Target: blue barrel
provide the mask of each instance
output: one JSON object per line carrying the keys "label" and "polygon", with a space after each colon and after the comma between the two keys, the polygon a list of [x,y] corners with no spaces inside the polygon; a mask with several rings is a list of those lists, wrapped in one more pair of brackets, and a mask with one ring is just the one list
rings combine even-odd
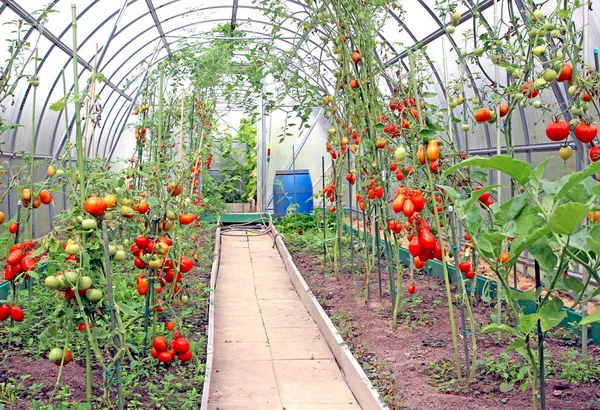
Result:
{"label": "blue barrel", "polygon": [[276,170],[273,186],[274,216],[277,218],[285,216],[291,204],[297,203],[297,212],[305,214],[310,214],[313,209],[313,197],[312,181],[308,169],[299,169],[297,170]]}

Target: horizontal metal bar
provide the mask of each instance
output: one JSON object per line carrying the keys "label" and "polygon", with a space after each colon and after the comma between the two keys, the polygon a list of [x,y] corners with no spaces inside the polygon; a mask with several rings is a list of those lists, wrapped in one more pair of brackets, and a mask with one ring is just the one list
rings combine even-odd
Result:
{"label": "horizontal metal bar", "polygon": [[[565,143],[537,143],[539,144],[522,145],[514,146],[513,148],[515,153],[534,152],[547,152],[556,151],[563,147]],[[490,148],[470,149],[469,152],[470,155],[489,155],[497,153],[497,147],[492,147]],[[501,147],[501,151],[503,154],[507,153],[506,147]],[[569,144],[573,149],[577,149],[573,144]]]}

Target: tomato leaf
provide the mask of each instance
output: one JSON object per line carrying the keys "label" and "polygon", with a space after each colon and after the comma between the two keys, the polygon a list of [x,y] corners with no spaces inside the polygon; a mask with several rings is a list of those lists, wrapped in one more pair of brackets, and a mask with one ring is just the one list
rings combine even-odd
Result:
{"label": "tomato leaf", "polygon": [[554,327],[559,325],[567,316],[566,312],[562,310],[563,304],[560,298],[553,298],[550,302],[546,303],[541,307],[539,311],[540,319],[540,324],[542,332],[546,332]]}
{"label": "tomato leaf", "polygon": [[600,310],[598,310],[598,311],[592,314],[588,315],[581,320],[579,324],[581,326],[586,325],[600,321]]}
{"label": "tomato leaf", "polygon": [[556,196],[557,201],[564,198],[569,191],[579,186],[579,183],[597,173],[600,172],[600,161],[591,164],[583,170],[578,172],[562,178],[558,181],[561,187]]}
{"label": "tomato leaf", "polygon": [[559,204],[554,210],[550,216],[550,226],[555,233],[569,235],[579,226],[586,216],[589,206],[585,204],[574,202]]}
{"label": "tomato leaf", "polygon": [[514,179],[523,185],[527,183],[532,173],[530,164],[526,162],[520,161],[504,155],[500,155],[489,158],[473,157],[451,167],[446,170],[442,175],[442,179],[446,178],[457,170],[471,166],[475,166],[488,169],[495,169],[509,175]]}
{"label": "tomato leaf", "polygon": [[539,321],[539,315],[538,313],[534,313],[532,314],[524,315],[519,317],[519,322],[518,329],[524,334],[528,334],[537,324],[538,319]]}
{"label": "tomato leaf", "polygon": [[501,332],[517,336],[519,335],[516,329],[512,327],[505,324],[498,324],[494,323],[486,326],[482,329],[483,334],[484,333],[497,332]]}
{"label": "tomato leaf", "polygon": [[542,238],[537,240],[528,247],[528,249],[531,254],[539,263],[541,268],[549,272],[553,271],[558,261],[557,257],[550,245],[548,238]]}

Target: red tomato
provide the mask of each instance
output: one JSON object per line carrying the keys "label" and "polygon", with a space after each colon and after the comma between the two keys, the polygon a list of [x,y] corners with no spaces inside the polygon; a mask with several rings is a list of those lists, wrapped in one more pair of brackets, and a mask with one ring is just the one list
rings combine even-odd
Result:
{"label": "red tomato", "polygon": [[190,348],[190,345],[186,338],[180,338],[176,340],[175,339],[173,346],[175,352],[179,354],[187,352]]}
{"label": "red tomato", "polygon": [[575,129],[575,135],[578,140],[586,144],[592,142],[595,138],[597,134],[598,130],[595,124],[591,123],[587,124],[584,122],[580,122]]}
{"label": "red tomato", "polygon": [[195,217],[193,214],[189,213],[187,214],[180,214],[179,217],[179,221],[181,225],[186,225],[190,224],[194,221]]}
{"label": "red tomato", "polygon": [[420,254],[421,250],[421,245],[419,239],[419,237],[415,235],[411,240],[408,247],[409,249],[409,253],[414,257],[418,256]]}
{"label": "red tomato", "polygon": [[135,245],[140,249],[145,249],[148,247],[149,243],[149,239],[144,235],[140,235],[135,238]]}
{"label": "red tomato", "polygon": [[10,306],[6,303],[0,306],[0,320],[2,321],[7,319],[10,315]]}
{"label": "red tomato", "polygon": [[474,117],[475,121],[479,123],[487,122],[491,117],[491,113],[489,109],[485,108],[481,108],[475,112]]}
{"label": "red tomato", "polygon": [[424,208],[425,204],[425,200],[424,196],[420,193],[415,193],[417,194],[412,195],[411,199],[413,203],[415,212],[421,212]]}
{"label": "red tomato", "polygon": [[173,244],[172,240],[170,239],[166,236],[161,236],[159,239],[160,242],[163,242],[170,246],[174,245]]}
{"label": "red tomato", "polygon": [[24,314],[22,310],[19,306],[15,305],[10,307],[10,315],[13,320],[17,322],[21,322],[24,318]]}
{"label": "red tomato", "polygon": [[185,273],[187,273],[191,271],[194,265],[193,259],[183,256],[180,259],[180,264],[179,269],[180,267],[180,272]]}
{"label": "red tomato", "polygon": [[10,265],[15,265],[20,263],[23,259],[25,255],[24,254],[21,249],[16,249],[11,252],[7,258],[7,264]]}
{"label": "red tomato", "polygon": [[157,359],[159,354],[155,348],[153,347],[150,352],[152,357],[156,359]]}
{"label": "red tomato", "polygon": [[185,362],[191,360],[192,356],[192,352],[193,351],[189,350],[185,352],[184,353],[178,354],[178,359],[181,361]]}
{"label": "red tomato", "polygon": [[175,323],[173,322],[168,322],[167,324],[166,322],[166,326],[165,324],[167,330],[172,331],[175,327]]}
{"label": "red tomato", "polygon": [[15,222],[11,222],[9,226],[9,231],[11,234],[15,234],[18,230],[19,229],[19,225]]}
{"label": "red tomato", "polygon": [[565,63],[562,69],[558,78],[557,79],[558,82],[562,82],[566,81],[571,80],[572,76],[573,69],[569,63]]}
{"label": "red tomato", "polygon": [[84,210],[92,215],[97,217],[101,215],[105,212],[107,206],[103,199],[99,197],[89,197],[84,203]]}
{"label": "red tomato", "polygon": [[134,260],[134,265],[139,269],[144,269],[146,268],[146,264],[141,258],[137,257]]}
{"label": "red tomato", "polygon": [[167,350],[167,343],[165,338],[161,336],[157,336],[153,341],[153,346],[156,350],[158,353],[163,352]]}
{"label": "red tomato", "polygon": [[423,250],[431,251],[434,249],[435,245],[435,239],[434,237],[428,229],[422,229],[419,235],[419,242]]}
{"label": "red tomato", "polygon": [[524,84],[521,88],[523,95],[527,97],[528,98],[534,98],[539,95],[539,91],[538,90],[534,88],[533,82],[529,81]]}
{"label": "red tomato", "polygon": [[589,152],[591,162],[598,162],[596,161],[600,160],[600,146],[597,145],[597,146],[592,147]]}
{"label": "red tomato", "polygon": [[500,116],[501,117],[505,117],[508,113],[509,109],[508,105],[504,104],[501,104],[499,108]]}
{"label": "red tomato", "polygon": [[22,271],[27,272],[34,270],[36,262],[34,258],[26,257],[28,258],[24,258],[21,262]]}
{"label": "red tomato", "polygon": [[173,357],[173,355],[169,352],[163,351],[158,354],[158,360],[163,363],[169,363],[172,361]]}
{"label": "red tomato", "polygon": [[549,139],[556,142],[561,141],[565,139],[569,136],[570,130],[569,124],[564,120],[558,120],[549,123],[546,128],[546,134]]}
{"label": "red tomato", "polygon": [[473,279],[475,276],[475,272],[471,269],[470,269],[466,272],[465,273],[465,277],[468,279]]}
{"label": "red tomato", "polygon": [[404,202],[403,207],[402,209],[404,214],[406,217],[410,217],[414,214],[415,210],[414,204],[413,203],[411,199],[406,199]]}
{"label": "red tomato", "polygon": [[140,280],[137,285],[137,288],[139,295],[145,295],[147,294],[148,286],[148,280],[145,278],[144,278]]}
{"label": "red tomato", "polygon": [[471,269],[471,264],[468,262],[461,262],[458,264],[459,270],[463,273],[465,273]]}
{"label": "red tomato", "polygon": [[410,294],[414,294],[416,290],[416,286],[414,284],[410,284],[412,285],[409,285],[408,289],[408,293]]}
{"label": "red tomato", "polygon": [[17,274],[11,265],[7,265],[5,268],[5,280],[10,281],[14,280],[15,279]]}

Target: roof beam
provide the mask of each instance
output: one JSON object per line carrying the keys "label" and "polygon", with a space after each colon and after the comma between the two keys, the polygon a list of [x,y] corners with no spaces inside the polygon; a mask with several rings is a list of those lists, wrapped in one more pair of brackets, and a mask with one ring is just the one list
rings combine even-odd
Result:
{"label": "roof beam", "polygon": [[[25,10],[13,0],[0,0],[11,10],[26,22],[40,32],[43,36],[68,55],[72,56],[74,51],[52,33],[45,29],[43,27],[38,20]],[[132,100],[130,96],[125,93],[117,87],[109,80],[105,78],[103,82],[123,97],[130,101]],[[91,72],[93,69],[92,65],[90,64],[82,58],[78,56],[76,61]]]}
{"label": "roof beam", "polygon": [[173,56],[168,42],[165,36],[162,26],[152,2],[152,0],[145,0],[153,20],[156,28],[158,31],[163,44],[169,58]]}
{"label": "roof beam", "polygon": [[232,12],[231,25],[232,32],[236,29],[237,23],[237,18],[238,4],[239,0],[233,0],[232,8]]}
{"label": "roof beam", "polygon": [[[427,45],[446,34],[446,27],[441,27],[426,37],[421,41],[391,59],[386,63],[386,67],[388,67],[407,57],[409,53],[415,50],[423,47]],[[494,5],[494,0],[484,0],[477,6],[477,11],[481,12],[485,10]],[[472,13],[473,12],[469,11],[464,13],[461,17],[459,24],[461,24],[471,19],[472,17]]]}

